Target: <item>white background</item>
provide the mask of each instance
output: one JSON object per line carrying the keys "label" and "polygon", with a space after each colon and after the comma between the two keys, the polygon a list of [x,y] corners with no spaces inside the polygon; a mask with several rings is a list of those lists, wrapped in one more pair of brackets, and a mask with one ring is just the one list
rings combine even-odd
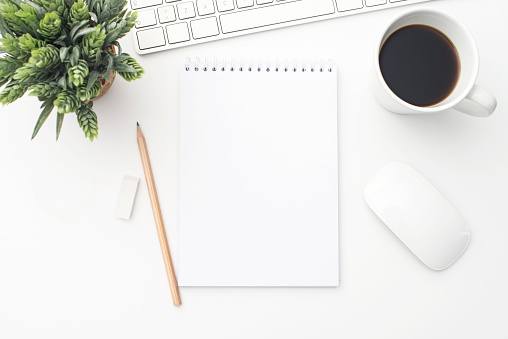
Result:
{"label": "white background", "polygon": [[[506,106],[508,70],[506,39],[508,2],[497,0],[442,0],[416,5],[411,8],[439,8],[456,16],[470,28],[479,46],[481,61],[478,83],[494,92],[500,104],[491,118],[479,119],[452,112],[429,116],[401,116],[386,112],[373,101],[367,85],[375,40],[388,20],[409,7],[352,16],[137,57],[148,73],[140,80],[130,84],[118,78],[109,93],[94,106],[99,115],[100,137],[93,144],[84,138],[72,114],[66,117],[59,142],[54,142],[55,115],[50,117],[34,142],[29,139],[39,112],[37,100],[31,97],[1,109],[0,164],[1,209],[0,222],[0,338],[371,338],[506,338],[508,313],[507,270],[508,112]],[[173,308],[144,178],[141,181],[131,221],[114,219],[113,213],[123,174],[144,176],[136,142],[135,122],[139,121],[146,135],[171,249],[176,263],[178,258],[177,222],[179,66],[187,55],[334,57],[339,63],[339,154],[340,266],[341,286],[337,288],[181,288],[183,306]],[[392,161],[403,161],[414,167],[448,198],[470,225],[473,240],[464,255],[449,270],[433,272],[416,259],[370,211],[363,199],[364,184],[380,166]],[[125,51],[134,51],[130,37],[121,41]]]}

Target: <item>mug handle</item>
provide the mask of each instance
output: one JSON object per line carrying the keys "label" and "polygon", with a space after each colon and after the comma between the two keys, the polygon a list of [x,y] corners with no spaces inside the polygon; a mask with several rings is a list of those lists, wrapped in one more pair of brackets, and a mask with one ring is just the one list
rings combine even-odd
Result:
{"label": "mug handle", "polygon": [[455,106],[453,108],[461,112],[472,116],[479,117],[487,117],[491,115],[495,110],[497,106],[497,101],[495,97],[489,92],[481,87],[474,85],[473,89],[470,92],[465,99],[460,102]]}

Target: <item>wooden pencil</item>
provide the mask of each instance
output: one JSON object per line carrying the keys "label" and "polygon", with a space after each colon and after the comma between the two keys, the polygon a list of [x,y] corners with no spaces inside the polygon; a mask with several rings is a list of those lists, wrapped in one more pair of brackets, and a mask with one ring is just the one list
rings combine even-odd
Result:
{"label": "wooden pencil", "polygon": [[146,143],[144,136],[138,122],[137,124],[137,139],[145,176],[150,198],[160,244],[164,261],[166,271],[168,278],[173,301],[174,305],[177,306],[182,304],[179,292],[177,280],[175,274],[168,243],[157,194]]}

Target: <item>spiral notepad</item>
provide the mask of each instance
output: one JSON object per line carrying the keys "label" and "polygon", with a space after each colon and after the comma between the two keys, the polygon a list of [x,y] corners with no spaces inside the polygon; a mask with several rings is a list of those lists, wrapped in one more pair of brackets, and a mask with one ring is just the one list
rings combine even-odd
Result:
{"label": "spiral notepad", "polygon": [[181,286],[338,286],[339,279],[337,115],[337,75],[335,67],[331,62],[250,61],[189,59],[182,68],[180,87],[180,174],[179,219],[179,266],[178,279]]}

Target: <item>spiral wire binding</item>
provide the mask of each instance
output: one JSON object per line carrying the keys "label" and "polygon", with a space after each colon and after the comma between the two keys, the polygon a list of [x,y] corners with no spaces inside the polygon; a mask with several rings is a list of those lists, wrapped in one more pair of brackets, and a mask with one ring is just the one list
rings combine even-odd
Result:
{"label": "spiral wire binding", "polygon": [[260,59],[238,60],[235,58],[224,58],[220,61],[216,58],[204,58],[203,61],[198,57],[193,58],[187,57],[185,63],[184,70],[188,72],[193,71],[197,72],[202,71],[206,72],[210,70],[213,72],[219,71],[224,72],[228,71],[233,72],[237,71],[242,72],[287,72],[300,72],[304,73],[310,71],[311,73],[320,72],[333,72],[335,65],[332,59],[324,60],[312,60],[308,59],[298,60],[278,59],[274,60],[268,59]]}

